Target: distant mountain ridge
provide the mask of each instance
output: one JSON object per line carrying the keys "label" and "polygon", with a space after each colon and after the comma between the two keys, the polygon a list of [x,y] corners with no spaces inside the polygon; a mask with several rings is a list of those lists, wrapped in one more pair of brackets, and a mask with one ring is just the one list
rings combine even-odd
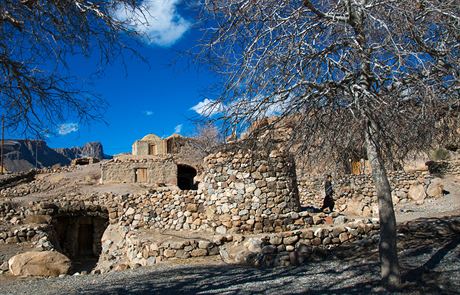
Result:
{"label": "distant mountain ridge", "polygon": [[36,167],[40,168],[58,165],[64,166],[69,165],[72,159],[83,157],[92,157],[100,159],[106,158],[103,152],[103,145],[99,142],[90,142],[81,147],[61,148],[54,149],[47,146],[46,142],[41,140],[27,140],[20,139],[16,140],[5,140],[4,151],[4,165],[7,171],[14,172],[26,171]]}
{"label": "distant mountain ridge", "polygon": [[100,159],[100,160],[105,158],[105,156],[103,152],[103,147],[101,143],[99,142],[90,142],[85,144],[85,145],[81,147],[61,148],[55,148],[54,150],[59,153],[63,155],[71,160],[76,158],[87,157],[91,157],[95,158]]}

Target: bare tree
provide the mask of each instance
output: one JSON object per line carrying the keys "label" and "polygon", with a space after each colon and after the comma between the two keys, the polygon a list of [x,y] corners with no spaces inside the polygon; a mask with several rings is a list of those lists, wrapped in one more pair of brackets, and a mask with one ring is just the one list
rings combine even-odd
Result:
{"label": "bare tree", "polygon": [[341,148],[350,146],[354,148],[360,143],[365,148],[371,167],[378,198],[380,222],[380,255],[382,283],[390,288],[400,285],[400,274],[396,244],[396,222],[385,164],[406,151],[428,148],[435,140],[446,138],[451,130],[444,128],[444,118],[451,118],[458,127],[460,44],[460,0],[309,0],[297,1],[205,0],[202,18],[208,21],[200,57],[210,64],[214,69],[228,78],[222,95],[214,100],[214,107],[225,106],[220,117],[228,126],[238,126],[242,129],[261,117],[275,114],[279,120],[291,116],[295,116],[291,142],[303,142],[303,151],[322,156],[339,153]]}
{"label": "bare tree", "polygon": [[193,143],[194,147],[203,152],[203,154],[207,155],[213,152],[217,147],[223,143],[223,137],[219,129],[215,125],[210,122],[198,122],[196,126],[196,133],[193,137]]}
{"label": "bare tree", "polygon": [[68,74],[66,60],[69,55],[91,56],[96,54],[100,59],[100,65],[106,64],[128,47],[123,43],[120,33],[127,35],[137,34],[130,27],[131,19],[116,19],[116,10],[127,9],[134,11],[134,16],[142,17],[143,10],[135,0],[90,1],[86,0],[5,0],[0,2],[0,109],[6,116],[6,125],[11,129],[18,129],[24,132],[42,133],[44,129],[61,122],[70,115],[80,120],[100,118],[101,108],[105,103],[97,96],[89,93],[84,90],[79,79]]}

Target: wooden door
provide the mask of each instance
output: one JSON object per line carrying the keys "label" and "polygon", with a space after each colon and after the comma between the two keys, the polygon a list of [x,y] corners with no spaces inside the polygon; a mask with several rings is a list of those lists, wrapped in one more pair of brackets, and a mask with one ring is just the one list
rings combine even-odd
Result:
{"label": "wooden door", "polygon": [[358,161],[353,161],[351,166],[352,170],[352,174],[355,175],[360,175],[362,171],[361,170],[361,163]]}
{"label": "wooden door", "polygon": [[147,169],[145,168],[139,168],[135,170],[136,177],[136,181],[134,182],[145,183],[147,182]]}

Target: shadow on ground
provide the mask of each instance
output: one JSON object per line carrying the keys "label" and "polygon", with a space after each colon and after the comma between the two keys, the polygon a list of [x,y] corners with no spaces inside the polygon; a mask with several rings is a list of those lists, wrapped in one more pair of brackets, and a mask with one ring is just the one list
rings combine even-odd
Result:
{"label": "shadow on ground", "polygon": [[[179,266],[161,271],[154,268],[141,274],[112,283],[99,283],[77,289],[79,294],[226,294],[251,294],[255,293],[276,294],[372,294],[386,293],[379,287],[379,271],[377,247],[376,242],[369,242],[367,246],[351,244],[345,247],[341,247],[329,252],[322,259],[309,262],[299,267],[260,269],[238,266]],[[426,294],[460,294],[460,217],[422,219],[400,225],[399,234],[400,261],[404,283],[403,288],[397,293]]]}

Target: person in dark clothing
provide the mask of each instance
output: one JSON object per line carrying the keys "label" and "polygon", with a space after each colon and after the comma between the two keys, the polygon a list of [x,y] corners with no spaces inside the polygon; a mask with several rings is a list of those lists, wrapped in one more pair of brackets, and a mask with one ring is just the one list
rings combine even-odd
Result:
{"label": "person in dark clothing", "polygon": [[321,209],[322,211],[327,208],[329,208],[330,212],[332,212],[335,204],[333,198],[334,190],[333,192],[332,181],[332,177],[331,175],[327,175],[325,183],[325,197],[323,201],[323,205]]}

